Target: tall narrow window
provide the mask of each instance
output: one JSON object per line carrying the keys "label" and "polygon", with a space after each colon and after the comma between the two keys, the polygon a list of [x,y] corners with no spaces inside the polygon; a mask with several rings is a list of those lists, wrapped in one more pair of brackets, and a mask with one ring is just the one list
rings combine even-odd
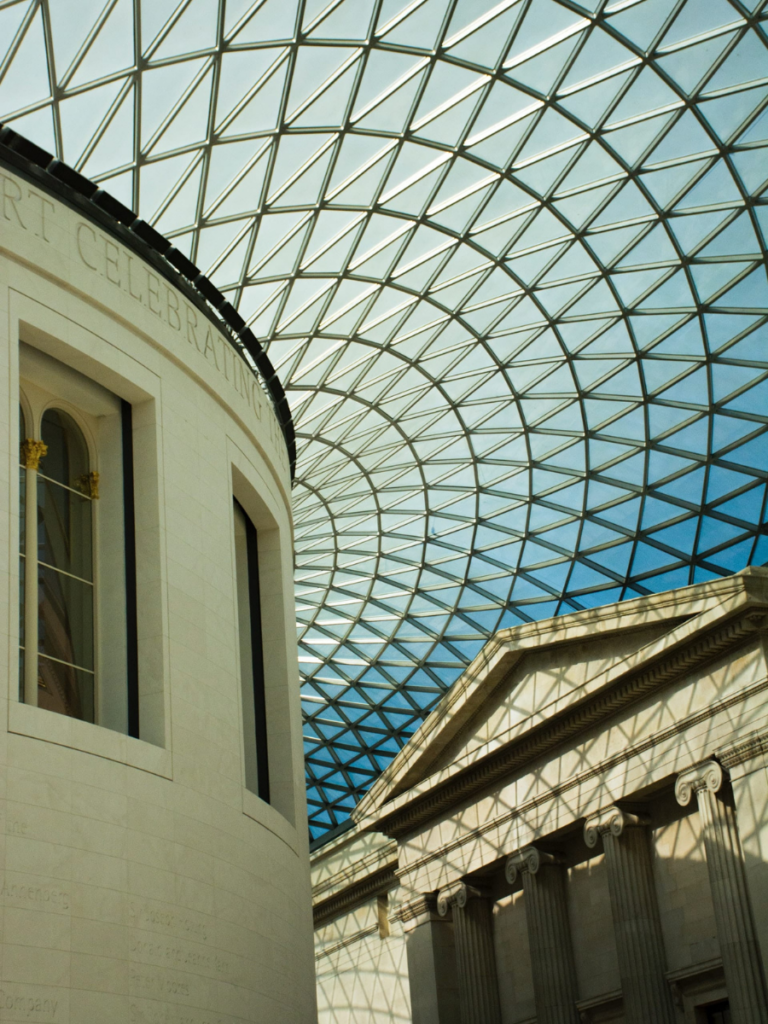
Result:
{"label": "tall narrow window", "polygon": [[246,787],[266,802],[270,802],[269,767],[267,740],[266,703],[258,555],[257,531],[239,503],[234,501],[236,574],[244,736],[245,772]]}
{"label": "tall narrow window", "polygon": [[42,418],[41,441],[25,440],[22,449],[24,464],[24,607],[24,689],[26,702],[88,721],[94,721],[94,600],[92,502],[96,495],[96,476],[89,471],[87,446],[79,427],[65,411],[50,408]]}
{"label": "tall narrow window", "polygon": [[[23,702],[25,698],[26,613],[26,574],[27,496],[27,471],[26,464],[32,457],[27,439],[26,420],[22,406],[20,406],[19,436],[20,440],[19,519],[19,555],[20,559],[19,576],[19,700]],[[38,689],[35,684],[35,696]]]}
{"label": "tall narrow window", "polygon": [[138,648],[131,405],[84,376],[24,343],[20,343],[21,439],[20,497],[20,701],[137,737],[139,729],[138,684]]}

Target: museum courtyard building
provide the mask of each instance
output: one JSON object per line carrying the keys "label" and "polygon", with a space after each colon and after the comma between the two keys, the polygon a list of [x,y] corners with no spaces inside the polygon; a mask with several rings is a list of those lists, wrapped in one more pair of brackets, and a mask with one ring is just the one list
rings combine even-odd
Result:
{"label": "museum courtyard building", "polygon": [[0,660],[0,1021],[12,1024],[768,1024],[768,0],[0,0]]}

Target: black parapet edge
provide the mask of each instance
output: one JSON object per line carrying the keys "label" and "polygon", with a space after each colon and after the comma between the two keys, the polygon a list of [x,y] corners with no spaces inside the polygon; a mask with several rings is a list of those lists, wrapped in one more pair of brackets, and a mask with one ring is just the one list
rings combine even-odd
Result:
{"label": "black parapet edge", "polygon": [[207,277],[166,238],[108,192],[10,127],[0,122],[0,163],[100,225],[122,243],[133,250],[187,297],[220,330],[251,371],[262,383],[272,403],[284,437],[289,457],[291,480],[295,478],[296,456],[295,428],[283,387],[268,356],[239,313]]}

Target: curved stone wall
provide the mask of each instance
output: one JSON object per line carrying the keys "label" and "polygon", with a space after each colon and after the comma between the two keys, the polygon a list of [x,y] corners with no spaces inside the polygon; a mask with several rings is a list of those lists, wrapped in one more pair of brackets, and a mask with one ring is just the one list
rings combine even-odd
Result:
{"label": "curved stone wall", "polygon": [[[0,559],[4,611],[0,642],[7,671],[0,731],[0,918],[3,922],[0,1020],[72,1024],[228,1024],[261,1021],[296,1024],[314,1019],[315,1005],[305,807],[292,590],[291,460],[281,415],[222,323],[152,255],[125,241],[109,221],[46,186],[44,176],[6,159],[0,163],[0,412],[4,447]],[[29,366],[53,367],[131,407],[135,496],[139,737],[32,706],[19,700],[19,537],[20,533],[19,432],[20,378]],[[271,796],[267,804],[245,786],[233,507],[233,495],[257,528]],[[110,525],[96,511],[97,552]],[[97,401],[88,413],[98,423]]]}

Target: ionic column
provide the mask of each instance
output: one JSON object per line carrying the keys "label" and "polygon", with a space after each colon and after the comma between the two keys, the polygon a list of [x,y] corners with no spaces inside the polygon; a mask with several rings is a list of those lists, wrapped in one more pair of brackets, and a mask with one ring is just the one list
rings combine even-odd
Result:
{"label": "ionic column", "polygon": [[615,937],[622,988],[626,1024],[675,1024],[676,1016],[669,986],[665,976],[666,965],[662,933],[652,871],[649,839],[644,820],[612,806],[585,823],[584,835],[587,846],[594,848],[602,835],[606,863]]}
{"label": "ionic column", "polygon": [[451,920],[440,916],[437,911],[436,898],[432,893],[418,896],[401,906],[398,914],[405,931],[411,1002],[411,1024],[460,1024],[458,990],[453,927]]}
{"label": "ionic column", "polygon": [[25,528],[24,569],[24,676],[23,684],[24,702],[36,706],[38,701],[38,506],[37,484],[40,459],[47,454],[47,446],[43,441],[26,438],[21,445],[21,460],[25,470]]}
{"label": "ionic column", "polygon": [[686,807],[695,793],[698,802],[717,930],[733,1024],[764,1024],[768,1019],[768,1000],[759,947],[746,885],[744,857],[737,828],[736,816],[730,784],[722,767],[716,761],[708,761],[678,776],[674,792],[679,804]]}
{"label": "ionic column", "polygon": [[439,914],[444,917],[452,910],[453,916],[458,976],[460,1014],[461,1024],[501,1024],[501,1018],[493,937],[492,901],[477,889],[462,882],[440,891],[437,903]]}
{"label": "ionic column", "polygon": [[508,858],[505,870],[506,879],[512,886],[522,876],[537,1017],[538,1024],[578,1024],[579,1017],[575,1005],[577,997],[577,982],[567,907],[566,872],[565,866],[559,859],[532,846],[528,846]]}

